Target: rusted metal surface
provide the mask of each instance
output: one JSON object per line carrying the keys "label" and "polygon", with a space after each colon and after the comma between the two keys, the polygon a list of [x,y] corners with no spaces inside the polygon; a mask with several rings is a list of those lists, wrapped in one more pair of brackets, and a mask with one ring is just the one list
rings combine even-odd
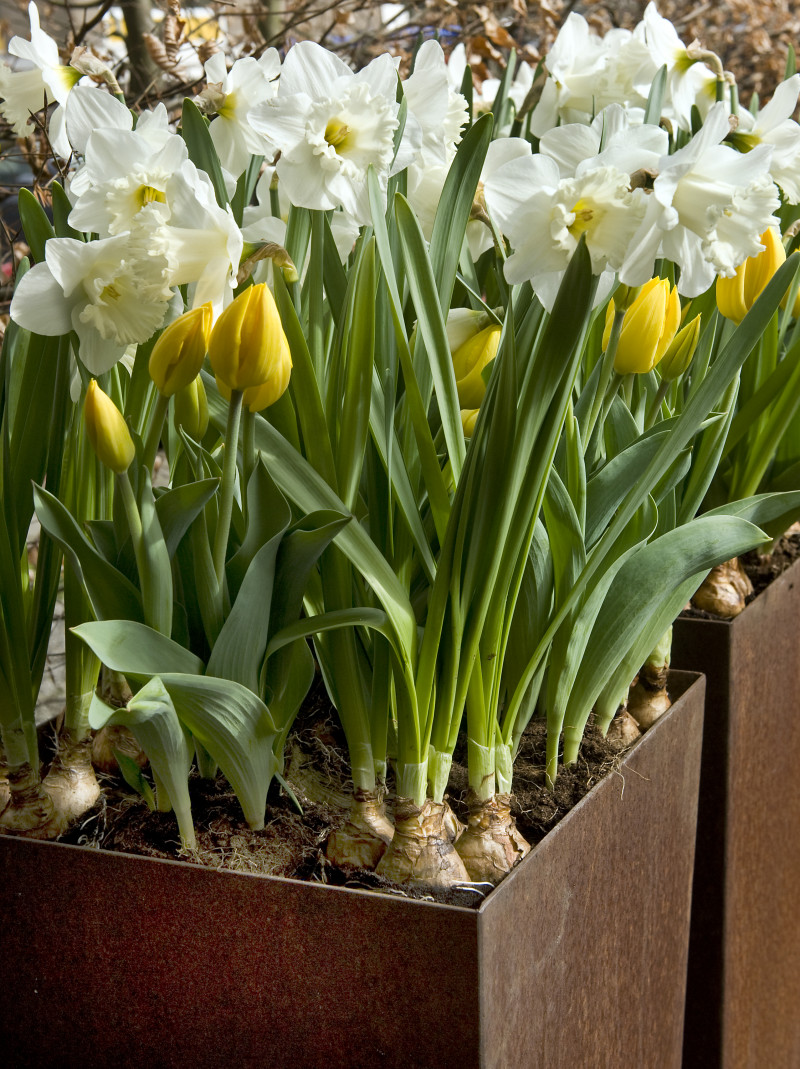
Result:
{"label": "rusted metal surface", "polygon": [[[494,1069],[541,1065],[553,1069],[678,1069],[681,1063],[684,997],[703,706],[703,680],[698,681],[677,704],[679,715],[667,715],[646,733],[615,774],[606,778],[535,849],[526,864],[537,867],[537,881],[528,880],[522,865],[499,886],[485,907],[481,935],[485,1067]],[[695,677],[680,673],[671,675],[670,692],[678,695]]]}
{"label": "rusted metal surface", "polygon": [[707,688],[687,1002],[684,1065],[690,1069],[795,1069],[800,1065],[800,923],[797,904],[800,885],[800,702],[800,561],[780,576],[732,622],[680,619],[674,629],[673,665],[707,673]]}
{"label": "rusted metal surface", "polygon": [[0,953],[6,979],[0,986],[0,1045],[10,1069],[21,1067],[213,1067],[459,1069],[521,1069],[540,1065],[624,1069],[679,1066],[695,812],[703,684],[680,672],[673,677],[674,692],[689,688],[667,716],[628,755],[618,773],[603,781],[476,911],[404,898],[253,875],[210,871],[192,865],[0,837]]}

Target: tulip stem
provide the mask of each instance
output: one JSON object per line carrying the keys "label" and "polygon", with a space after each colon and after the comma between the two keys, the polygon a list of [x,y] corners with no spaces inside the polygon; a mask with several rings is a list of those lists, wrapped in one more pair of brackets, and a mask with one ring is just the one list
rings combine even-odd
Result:
{"label": "tulip stem", "polygon": [[616,307],[608,346],[604,355],[595,395],[587,424],[582,434],[584,449],[588,449],[597,420],[602,410],[612,375],[614,363],[625,314],[624,310]]}
{"label": "tulip stem", "polygon": [[239,390],[231,390],[225,441],[223,469],[220,496],[218,519],[215,536],[213,555],[213,562],[220,594],[224,593],[225,564],[228,539],[230,529],[236,472],[239,431],[242,409],[243,392]]}
{"label": "tulip stem", "polygon": [[143,450],[143,464],[150,473],[152,470],[169,404],[169,398],[159,392],[152,410]]}
{"label": "tulip stem", "polygon": [[139,576],[139,582],[145,619],[145,623],[157,630],[161,630],[153,618],[151,608],[155,602],[151,579],[144,542],[144,536],[141,518],[128,471],[117,473],[116,481],[121,497],[129,529]]}
{"label": "tulip stem", "polygon": [[246,505],[247,488],[256,464],[255,425],[255,413],[245,406],[242,415],[243,476],[242,493],[243,505]]}
{"label": "tulip stem", "polygon": [[648,430],[652,427],[660,410],[667,393],[670,387],[670,381],[662,380],[659,385],[657,392],[647,413],[643,429]]}

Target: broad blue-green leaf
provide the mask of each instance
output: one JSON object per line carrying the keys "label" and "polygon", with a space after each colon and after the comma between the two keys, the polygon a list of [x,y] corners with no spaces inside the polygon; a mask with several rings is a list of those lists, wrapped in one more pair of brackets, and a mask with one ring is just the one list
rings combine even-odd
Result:
{"label": "broad blue-green leaf", "polygon": [[131,731],[149,760],[160,791],[165,789],[178,822],[182,843],[186,849],[196,849],[188,786],[188,776],[192,760],[192,745],[187,733],[182,726],[171,698],[158,677],[153,677],[129,702],[126,708],[112,709],[95,696],[89,714],[89,723],[96,731],[105,726],[125,726]]}
{"label": "broad blue-green leaf", "polygon": [[130,581],[100,555],[88,541],[71,515],[61,502],[42,487],[34,487],[34,494],[36,511],[42,526],[70,557],[73,567],[83,579],[95,615],[101,620],[143,620],[141,600],[139,593]]}
{"label": "broad blue-green leaf", "polygon": [[276,769],[276,758],[273,751],[276,731],[267,707],[256,695],[236,682],[208,676],[176,675],[171,674],[160,677],[173,701],[180,720],[216,761],[235,792],[247,822],[253,830],[263,829],[267,790]]}
{"label": "broad blue-green leaf", "polygon": [[156,500],[156,511],[169,557],[173,557],[181,540],[191,524],[213,495],[219,484],[219,479],[204,479],[173,488],[162,494]]}
{"label": "broad blue-green leaf", "polygon": [[282,530],[259,549],[249,567],[230,612],[214,644],[207,668],[209,674],[238,682],[260,696],[260,669],[267,643],[276,558],[283,534]]}
{"label": "broad blue-green leaf", "polygon": [[704,513],[703,517],[722,516],[737,516],[748,521],[765,531],[770,538],[776,538],[783,534],[790,526],[800,518],[800,490],[780,493],[769,493],[757,495],[729,503]]}
{"label": "broad blue-green leaf", "polygon": [[[616,576],[596,620],[571,696],[567,724],[570,730],[581,735],[592,706],[601,690],[631,649],[645,644],[642,662],[672,620],[663,623],[660,608],[688,579],[762,543],[766,536],[758,527],[736,516],[703,516],[660,537],[642,548],[627,560]],[[654,617],[657,624],[647,626]]]}
{"label": "broad blue-green leaf", "polygon": [[284,496],[270,475],[263,460],[259,458],[250,477],[246,490],[248,525],[240,547],[225,567],[232,600],[236,599],[240,587],[254,558],[263,545],[286,530],[291,522],[291,511]]}
{"label": "broad blue-green leaf", "polygon": [[165,673],[203,674],[204,670],[203,662],[194,654],[168,637],[140,622],[129,620],[105,620],[87,622],[72,628],[73,633],[79,636],[109,669],[122,673],[138,682]]}

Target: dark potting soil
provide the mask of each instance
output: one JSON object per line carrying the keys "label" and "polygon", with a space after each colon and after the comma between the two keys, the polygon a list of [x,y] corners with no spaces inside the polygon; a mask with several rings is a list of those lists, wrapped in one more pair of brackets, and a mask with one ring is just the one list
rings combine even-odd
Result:
{"label": "dark potting soil", "polygon": [[[753,587],[753,593],[747,596],[747,605],[800,558],[800,531],[781,536],[771,554],[762,554],[755,550],[746,553],[740,559]],[[681,615],[697,619],[720,620],[717,615],[690,605],[685,608]]]}
{"label": "dark potting soil", "polygon": [[[344,736],[321,688],[315,688],[301,712],[287,746],[285,777],[295,799],[274,780],[268,796],[264,830],[252,831],[246,824],[236,797],[222,774],[210,782],[193,773],[189,785],[198,850],[193,854],[181,851],[174,814],[153,812],[117,777],[101,777],[104,789],[97,804],[61,841],[153,857],[188,860],[211,868],[260,873],[429,899],[467,907],[478,906],[490,887],[433,891],[408,889],[367,871],[345,872],[330,864],[323,849],[329,832],[343,823],[347,814],[349,777]],[[547,789],[544,779],[546,724],[535,720],[525,732],[515,767],[512,809],[519,827],[531,845],[537,844],[598,781],[615,770],[620,757],[593,727],[588,729],[576,766],[560,770],[554,792]],[[467,767],[454,759],[448,798],[459,819],[466,821]],[[391,817],[393,797],[390,791],[386,806]]]}

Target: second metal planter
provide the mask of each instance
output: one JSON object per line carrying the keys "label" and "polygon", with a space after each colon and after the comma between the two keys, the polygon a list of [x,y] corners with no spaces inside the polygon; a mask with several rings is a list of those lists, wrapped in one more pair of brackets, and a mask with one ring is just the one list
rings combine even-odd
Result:
{"label": "second metal planter", "polygon": [[673,665],[706,673],[707,689],[687,996],[685,1069],[796,1069],[800,1064],[800,921],[797,916],[800,869],[800,574],[799,561],[775,581],[732,621],[681,618],[674,626]]}

